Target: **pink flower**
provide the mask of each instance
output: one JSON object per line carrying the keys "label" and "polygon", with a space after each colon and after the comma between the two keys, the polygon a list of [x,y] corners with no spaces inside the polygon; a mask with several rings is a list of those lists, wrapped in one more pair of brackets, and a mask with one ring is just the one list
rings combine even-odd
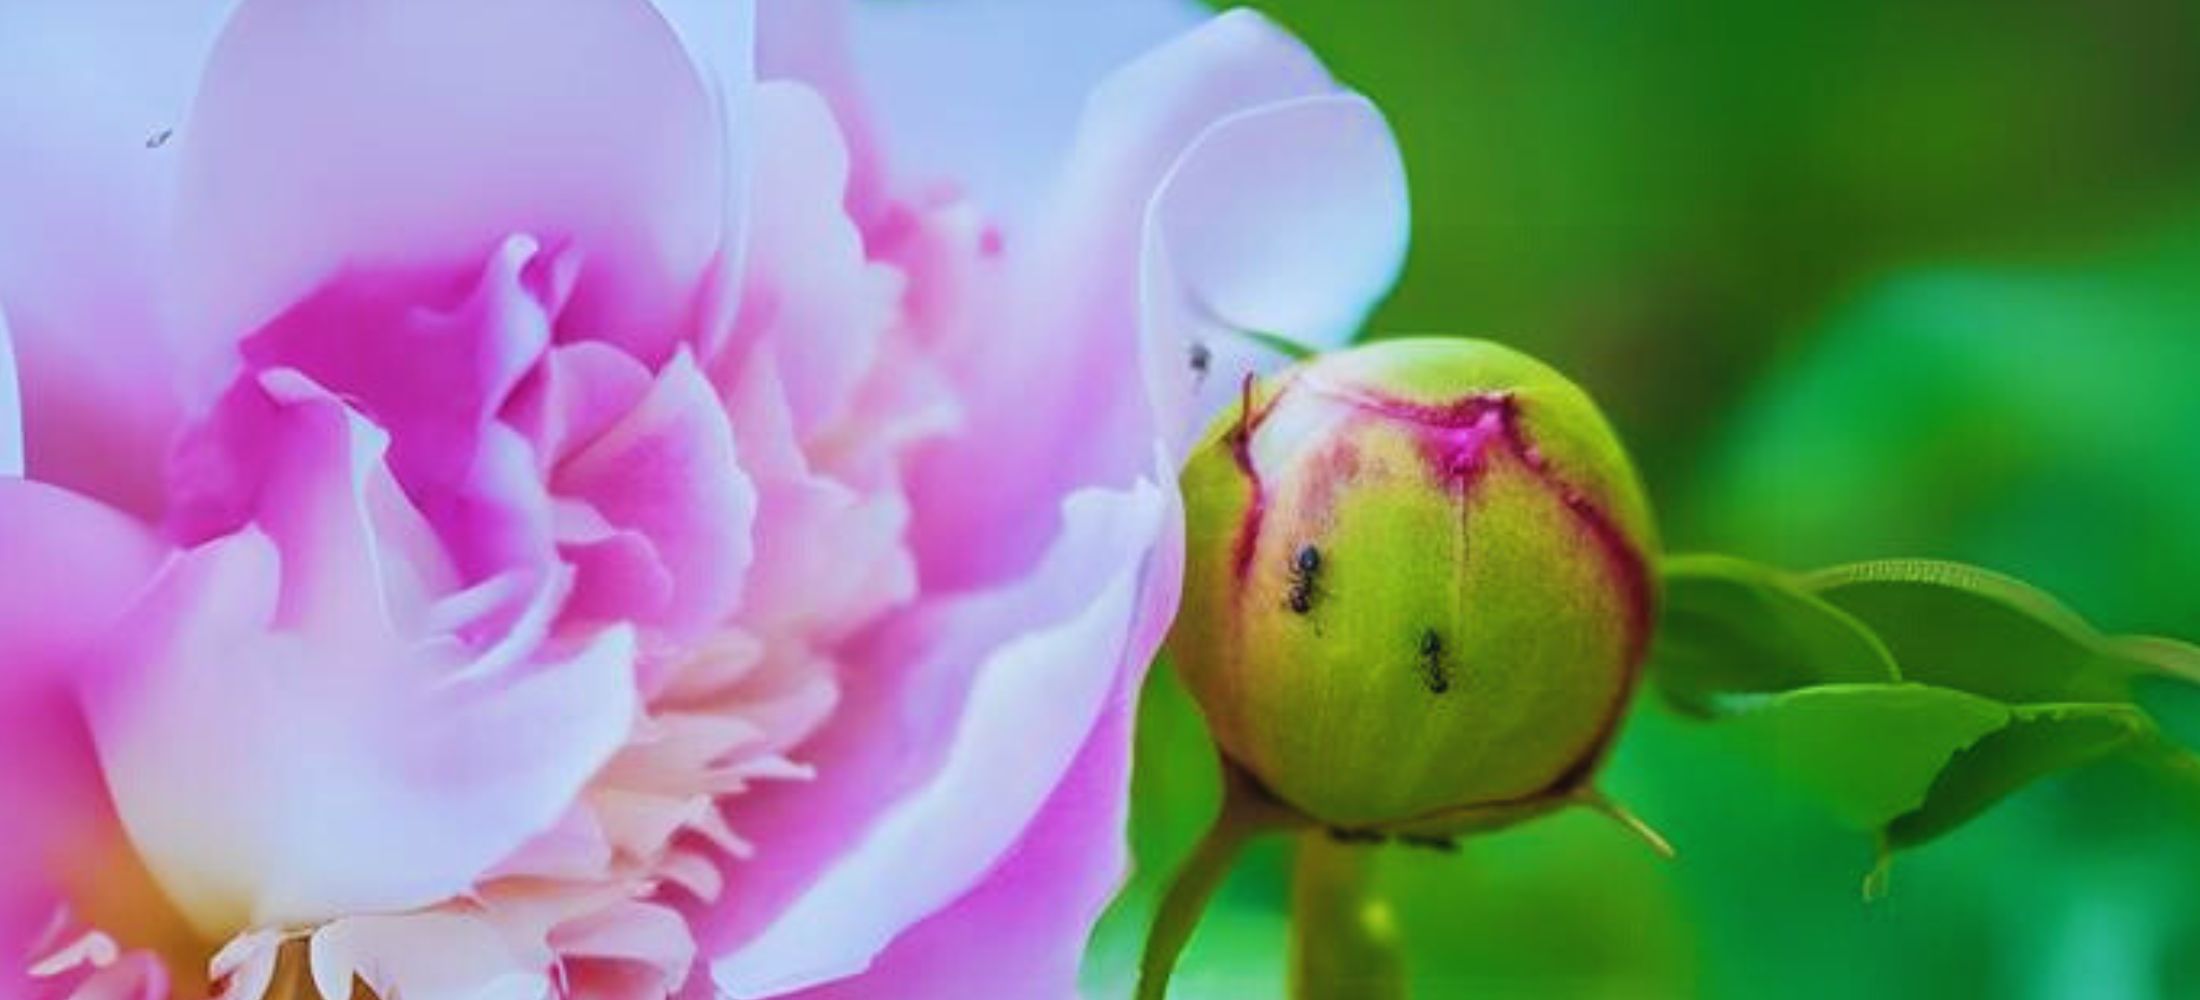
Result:
{"label": "pink flower", "polygon": [[1204,23],[1171,2],[730,5],[686,0],[303,0],[95,5],[46,0],[0,10],[0,585],[0,996],[252,996],[304,968],[327,996],[522,997],[1062,995],[1072,991],[1084,935],[1120,876],[1130,712],[1138,681],[1175,606],[1180,563],[1173,464],[1192,419],[1262,356],[1240,329],[1334,342],[1390,280],[1404,245],[1403,180],[1382,119],[1269,22],[1239,12]]}

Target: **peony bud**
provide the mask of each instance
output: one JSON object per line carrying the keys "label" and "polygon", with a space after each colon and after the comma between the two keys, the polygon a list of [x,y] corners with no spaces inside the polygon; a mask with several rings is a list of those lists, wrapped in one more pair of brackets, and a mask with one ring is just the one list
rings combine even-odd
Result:
{"label": "peony bud", "polygon": [[1611,740],[1636,678],[1653,622],[1655,541],[1650,512],[1627,456],[1588,395],[1553,370],[1508,348],[1470,339],[1388,340],[1313,360],[1260,381],[1247,377],[1240,403],[1218,417],[1191,455],[1183,474],[1189,547],[1182,609],[1168,648],[1226,757],[1284,805],[1340,832],[1439,837],[1516,821],[1570,802],[1594,801],[1586,783]]}

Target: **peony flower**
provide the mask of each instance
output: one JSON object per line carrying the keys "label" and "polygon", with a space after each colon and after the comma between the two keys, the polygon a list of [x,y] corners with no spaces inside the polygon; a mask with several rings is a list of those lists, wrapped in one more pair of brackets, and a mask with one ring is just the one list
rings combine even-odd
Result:
{"label": "peony flower", "polygon": [[1276,27],[1247,12],[1209,19],[1172,3],[716,4],[690,0],[314,0],[85,4],[49,0],[0,7],[0,841],[0,995],[42,997],[256,996],[303,988],[391,997],[1048,996],[1071,993],[1085,933],[1121,875],[1129,726],[1138,681],[1176,605],[1182,556],[1174,464],[1217,388],[1270,361],[1244,330],[1336,343],[1392,277],[1404,244],[1403,179],[1382,119]]}

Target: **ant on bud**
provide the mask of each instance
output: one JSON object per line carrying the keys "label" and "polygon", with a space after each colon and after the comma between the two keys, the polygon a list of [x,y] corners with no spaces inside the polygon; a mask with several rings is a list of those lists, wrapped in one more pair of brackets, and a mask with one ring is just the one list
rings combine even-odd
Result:
{"label": "ant on bud", "polygon": [[1443,661],[1444,650],[1441,637],[1433,627],[1424,630],[1419,645],[1420,665],[1424,683],[1431,693],[1442,694],[1449,690],[1450,679]]}
{"label": "ant on bud", "polygon": [[1299,548],[1290,566],[1291,591],[1287,599],[1288,608],[1298,615],[1307,615],[1312,609],[1313,601],[1318,591],[1318,575],[1322,566],[1322,557],[1318,548],[1311,544]]}

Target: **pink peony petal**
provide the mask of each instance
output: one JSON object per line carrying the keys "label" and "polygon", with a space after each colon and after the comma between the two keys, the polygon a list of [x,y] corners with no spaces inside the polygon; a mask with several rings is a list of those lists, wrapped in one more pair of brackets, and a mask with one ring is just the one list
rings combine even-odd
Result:
{"label": "pink peony petal", "polygon": [[528,237],[504,239],[477,274],[454,284],[448,274],[349,271],[285,310],[241,345],[250,369],[293,368],[342,395],[348,403],[390,434],[392,471],[408,485],[455,490],[474,463],[480,428],[496,413],[549,346],[551,317],[544,286],[555,263]]}
{"label": "pink peony petal", "polygon": [[753,551],[750,534],[757,499],[755,488],[739,465],[732,431],[717,395],[684,350],[665,367],[646,396],[624,417],[561,464],[552,481],[553,492],[585,503],[613,529],[635,533],[666,572],[671,588],[660,608],[638,603],[629,607],[591,581],[588,564],[582,566],[578,586],[633,618],[682,634],[692,635],[724,619],[737,604]]}
{"label": "pink peony petal", "polygon": [[284,553],[279,613],[284,625],[307,628],[360,624],[385,631],[419,626],[432,601],[456,589],[458,579],[426,521],[409,502],[382,461],[389,437],[297,371],[280,368],[240,384],[223,398],[212,419],[186,437],[178,464],[195,474],[176,477],[178,513],[203,514],[175,527],[179,540],[188,545],[227,535],[255,522]]}
{"label": "pink peony petal", "polygon": [[[114,821],[105,799],[97,763],[72,695],[78,661],[135,598],[167,552],[149,529],[107,507],[48,485],[0,477],[0,563],[10,571],[0,574],[0,761],[0,801],[8,805],[0,815],[0,875],[0,956],[30,957],[63,902],[70,870],[87,860],[88,845],[109,841]],[[0,962],[0,996],[30,995],[21,961]]]}
{"label": "pink peony petal", "polygon": [[564,959],[569,995],[616,1000],[661,1000],[683,985],[694,962],[694,943],[679,912],[646,902],[624,901],[559,926],[550,936],[550,944]]}
{"label": "pink peony petal", "polygon": [[963,897],[904,932],[863,973],[801,994],[803,1000],[953,1000],[976,995],[1010,997],[1075,997],[1081,958],[1092,927],[1120,883],[1127,857],[1124,832],[1128,812],[1130,723],[1135,711],[1135,686],[1111,705],[1036,819],[984,880]]}
{"label": "pink peony petal", "polygon": [[603,433],[635,407],[648,392],[655,378],[650,369],[616,348],[599,342],[583,341],[554,347],[534,378],[520,389],[506,408],[504,419],[527,434],[546,474],[556,464]]}
{"label": "pink peony petal", "polygon": [[[279,315],[241,345],[249,373],[289,367],[305,374],[389,433],[391,471],[443,540],[460,575],[471,582],[519,568],[541,576],[554,559],[549,527],[550,502],[534,455],[523,436],[493,418],[517,404],[520,388],[538,370],[549,346],[553,316],[565,297],[565,272],[572,255],[546,254],[527,236],[505,239],[482,267],[413,270],[352,268]],[[187,461],[203,461],[187,436],[184,452]],[[239,455],[233,441],[218,448],[215,455]],[[617,353],[606,345],[592,344],[598,352]]]}
{"label": "pink peony petal", "polygon": [[0,690],[21,690],[72,676],[73,658],[119,616],[152,577],[168,550],[148,527],[111,508],[48,484],[8,477],[0,479],[0,561],[10,571],[0,574],[0,639],[9,653],[0,659]]}
{"label": "pink peony petal", "polygon": [[[1067,771],[1125,677],[1150,659],[1167,618],[1147,615],[1150,587],[1174,596],[1174,581],[1148,579],[1169,506],[1160,490],[1145,484],[1130,493],[1083,493],[1067,503],[1065,534],[1033,576],[1013,588],[971,599],[925,630],[931,638],[916,660],[902,665],[901,686],[884,687],[874,673],[869,690],[855,687],[808,753],[821,775],[815,784],[775,789],[770,811],[736,812],[736,823],[759,844],[759,861],[731,873],[746,906],[770,897],[773,881],[808,878],[784,910],[711,966],[715,983],[737,997],[761,996],[831,981],[861,971],[900,931],[963,896],[1010,849]],[[934,761],[911,757],[912,749],[940,754]]]}
{"label": "pink peony petal", "polygon": [[175,559],[92,657],[98,668],[83,690],[88,716],[113,799],[137,849],[169,895],[205,935],[419,906],[457,894],[528,838],[553,826],[584,782],[619,747],[633,718],[632,639],[620,629],[524,666],[487,673],[469,670],[460,644],[409,630],[428,617],[425,600],[441,591],[420,521],[389,482],[373,429],[294,376],[271,393],[265,476],[251,507],[253,524]]}
{"label": "pink peony petal", "polygon": [[4,310],[0,310],[0,476],[21,476],[24,472],[20,393],[12,342]]}
{"label": "pink peony petal", "polygon": [[647,359],[663,359],[675,320],[689,312],[691,289],[725,238],[729,173],[721,107],[676,34],[655,9],[635,0],[502,0],[454,5],[433,0],[391,0],[365,5],[243,0],[208,60],[198,100],[178,137],[183,158],[175,265],[192,328],[248,329],[313,290],[343,265],[463,266],[513,233],[529,233],[581,255],[583,268],[566,321],[573,330],[616,339]]}
{"label": "pink peony petal", "polygon": [[708,263],[695,304],[695,322],[702,334],[689,342],[691,346],[710,343],[730,322],[748,249],[746,237],[753,185],[750,179],[759,157],[757,141],[747,120],[753,100],[757,41],[756,12],[752,0],[652,0],[654,6],[686,47],[713,100],[724,166],[721,189],[722,240]]}
{"label": "pink peony petal", "polygon": [[854,222],[868,229],[885,212],[888,195],[882,155],[848,42],[852,5],[844,0],[759,0],[756,11],[756,74],[761,81],[785,80],[800,83],[816,91],[828,105],[848,148],[849,182],[844,201]]}
{"label": "pink peony petal", "polygon": [[740,314],[726,356],[736,361],[752,357],[759,345],[769,344],[779,365],[781,382],[799,434],[811,438],[848,409],[860,380],[877,366],[880,340],[895,325],[902,289],[898,274],[866,259],[862,238],[842,207],[849,171],[848,155],[829,109],[814,91],[795,83],[771,82],[757,87],[753,112],[756,135],[772,152],[757,165],[758,192],[749,235],[750,254]]}
{"label": "pink peony petal", "polygon": [[231,5],[227,0],[129,0],[93,5],[63,0],[21,0],[0,5],[0,234],[0,302],[6,302],[20,371],[26,455],[31,474],[149,517],[161,508],[160,455],[186,400],[180,391],[190,375],[202,389],[212,387],[233,334],[189,345],[164,328],[165,236],[171,215],[180,130],[198,83],[198,71]]}
{"label": "pink peony petal", "polygon": [[899,542],[907,521],[906,502],[895,492],[868,496],[812,469],[795,436],[794,422],[779,384],[781,367],[767,350],[746,372],[732,395],[738,408],[731,414],[747,465],[759,488],[757,522],[770,528],[756,533],[756,555],[743,617],[755,627],[779,634],[814,632],[824,641],[843,639],[856,623],[866,623],[891,606],[915,595],[914,570]]}

